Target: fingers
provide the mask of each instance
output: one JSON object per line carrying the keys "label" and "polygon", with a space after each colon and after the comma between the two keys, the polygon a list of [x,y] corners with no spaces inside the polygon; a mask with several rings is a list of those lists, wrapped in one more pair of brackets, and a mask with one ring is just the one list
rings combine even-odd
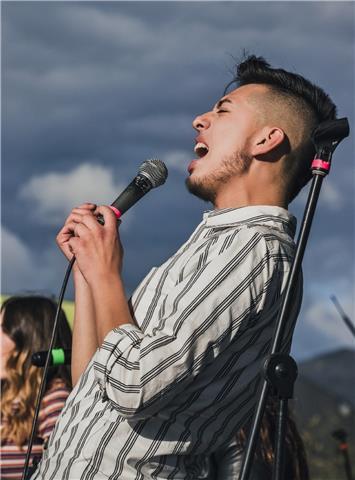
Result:
{"label": "fingers", "polygon": [[87,202],[83,204],[82,204],[75,208],[84,209],[90,210],[94,211],[96,209],[97,205],[93,203]]}
{"label": "fingers", "polygon": [[80,222],[81,221],[69,221],[67,222],[66,222],[62,229],[60,231],[58,235],[71,236],[75,235],[74,234],[75,228]]}
{"label": "fingers", "polygon": [[87,214],[91,212],[93,213],[96,209],[96,205],[92,204],[86,203],[73,208],[70,213],[66,220],[67,221],[72,218],[78,218],[78,216]]}
{"label": "fingers", "polygon": [[[74,230],[73,232],[75,237],[84,238],[86,234],[90,232],[89,228],[82,222],[80,223],[79,223],[74,226]],[[83,218],[85,218],[84,216]]]}
{"label": "fingers", "polygon": [[67,243],[69,239],[73,236],[76,225],[82,222],[83,215],[91,214],[92,215],[96,208],[96,204],[92,203],[86,202],[73,209],[67,218],[62,229],[58,233],[56,238],[56,242],[68,259],[68,248]]}
{"label": "fingers", "polygon": [[90,213],[93,214],[96,208],[96,204],[84,204],[77,207],[74,207],[71,212],[66,221],[70,221],[72,220],[80,222],[81,220],[81,216],[85,215]]}
{"label": "fingers", "polygon": [[71,237],[78,237],[82,238],[91,231],[99,230],[100,227],[97,221],[95,216],[91,213],[82,215],[74,214],[71,215],[59,234],[67,236],[67,240]]}
{"label": "fingers", "polygon": [[[91,232],[95,233],[103,232],[103,227],[107,230],[112,230],[117,231],[117,224],[122,222],[119,219],[117,222],[116,216],[109,206],[101,206],[96,208],[94,213],[91,209],[83,209],[80,207],[75,208],[69,216],[61,232],[61,234],[67,235],[67,237],[74,236],[83,238],[84,237]],[[101,225],[96,218],[99,213],[104,217],[105,224]]]}
{"label": "fingers", "polygon": [[[117,222],[116,217],[110,207],[106,206],[97,207],[97,205],[92,203],[87,202],[78,206],[78,207],[73,208],[66,220],[64,225],[57,236],[57,244],[67,256],[68,241],[73,237],[82,237],[89,233],[89,231],[99,233],[104,228],[108,231],[113,230],[117,231]],[[105,222],[104,226],[100,225],[96,218],[99,213],[104,217]]]}
{"label": "fingers", "polygon": [[86,203],[75,207],[73,208],[71,213],[81,213],[90,212],[90,211],[94,212],[97,206],[96,204],[90,204]]}
{"label": "fingers", "polygon": [[111,227],[117,227],[122,221],[118,220],[115,214],[110,207],[106,206],[98,206],[91,203],[87,203],[74,208],[71,212],[66,221],[66,225],[73,222],[80,223],[84,223],[92,228],[97,226],[93,219],[98,223],[96,217],[100,214],[104,217],[105,225],[107,224]]}
{"label": "fingers", "polygon": [[70,227],[72,232],[74,230],[73,225],[74,224],[81,223],[84,215],[87,215],[91,213],[92,216],[96,208],[96,205],[91,203],[86,203],[72,209],[71,213],[69,215],[66,220],[63,229],[69,229]]}
{"label": "fingers", "polygon": [[92,203],[85,203],[77,207],[73,208],[70,214],[67,218],[65,224],[70,224],[73,222],[79,223],[83,222],[88,226],[94,227],[96,225],[91,219],[96,217],[99,213],[104,217],[105,223],[112,227],[117,227],[117,221],[119,225],[121,222],[116,217],[116,216],[110,207],[106,206],[98,206]]}
{"label": "fingers", "polygon": [[76,255],[76,252],[80,242],[79,238],[75,237],[71,237],[68,242],[68,246],[69,250],[70,251],[72,255]]}
{"label": "fingers", "polygon": [[117,225],[121,223],[121,221],[118,221],[116,216],[112,209],[108,206],[98,206],[95,211],[95,215],[101,214],[104,218],[105,224],[106,227],[112,229],[117,229]]}

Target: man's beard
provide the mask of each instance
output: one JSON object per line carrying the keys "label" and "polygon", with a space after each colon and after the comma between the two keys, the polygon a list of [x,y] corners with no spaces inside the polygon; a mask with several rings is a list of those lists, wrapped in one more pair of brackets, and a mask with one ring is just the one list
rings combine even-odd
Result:
{"label": "man's beard", "polygon": [[198,179],[187,178],[185,183],[188,190],[191,193],[204,201],[214,203],[218,192],[229,179],[235,176],[239,176],[246,173],[250,166],[253,157],[241,152],[235,152],[234,154],[223,159],[222,163],[218,170]]}

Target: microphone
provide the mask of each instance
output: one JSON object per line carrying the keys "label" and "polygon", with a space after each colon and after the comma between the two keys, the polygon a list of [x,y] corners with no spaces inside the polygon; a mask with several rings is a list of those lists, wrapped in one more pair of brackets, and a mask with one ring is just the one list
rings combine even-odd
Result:
{"label": "microphone", "polygon": [[[59,348],[51,349],[51,355],[49,363],[50,366],[65,365],[70,364],[71,360],[71,350]],[[44,367],[46,360],[49,351],[39,351],[32,354],[31,361],[32,365],[39,367]]]}
{"label": "microphone", "polygon": [[[111,205],[110,207],[114,212],[118,220],[129,208],[130,208],[147,193],[152,189],[164,184],[168,175],[168,171],[166,166],[160,159],[153,159],[145,161],[141,164],[137,175],[121,194],[116,199]],[[98,222],[102,225],[104,225],[104,219],[102,213],[97,216]]]}

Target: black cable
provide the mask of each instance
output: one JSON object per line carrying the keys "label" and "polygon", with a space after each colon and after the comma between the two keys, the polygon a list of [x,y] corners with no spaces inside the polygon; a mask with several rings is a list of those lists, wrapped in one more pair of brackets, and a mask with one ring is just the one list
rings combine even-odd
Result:
{"label": "black cable", "polygon": [[75,261],[75,257],[73,257],[68,266],[65,275],[62,285],[58,300],[57,309],[55,317],[52,336],[50,342],[48,349],[48,353],[44,367],[39,391],[37,397],[35,410],[29,442],[23,471],[22,480],[28,480],[27,475],[29,468],[29,463],[36,430],[37,422],[39,414],[41,402],[43,395],[51,357],[51,352],[53,348],[58,328],[59,321],[59,317],[65,292],[71,271]]}
{"label": "black cable", "polygon": [[[143,162],[140,167],[138,174],[125,190],[116,199],[111,205],[115,210],[119,209],[120,215],[126,211],[153,188],[155,188],[163,184],[167,178],[168,172],[164,163],[157,159],[153,159]],[[21,480],[27,480],[27,475],[29,463],[40,407],[45,385],[45,381],[50,363],[51,355],[58,327],[58,319],[68,280],[76,257],[74,255],[68,266],[63,282],[60,294],[58,300],[58,305],[54,323],[53,331],[44,368],[39,391],[36,402],[36,406],[28,448],[25,463],[23,475]],[[105,225],[104,217],[99,214],[97,220],[101,225]]]}

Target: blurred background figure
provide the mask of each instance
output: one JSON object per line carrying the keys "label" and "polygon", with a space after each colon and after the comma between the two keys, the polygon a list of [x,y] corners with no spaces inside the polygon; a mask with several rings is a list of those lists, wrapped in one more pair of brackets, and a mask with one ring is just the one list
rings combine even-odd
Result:
{"label": "blurred background figure", "polygon": [[[276,437],[276,426],[278,405],[274,397],[269,397],[261,425],[259,440],[250,476],[250,480],[272,480],[274,456],[274,448]],[[309,473],[304,445],[292,415],[289,410],[286,423],[285,452],[285,473],[284,478],[288,480],[309,480]],[[212,458],[215,468],[215,476],[216,480],[238,480],[241,468],[243,452],[247,442],[248,436],[243,428],[237,434],[235,441],[230,444],[227,448],[216,453]]]}
{"label": "blurred background figure", "polygon": [[[51,299],[40,296],[16,296],[5,300],[1,307],[1,382],[2,386],[1,401],[1,449],[0,470],[2,479],[21,479],[31,430],[36,400],[41,380],[43,370],[31,364],[31,357],[34,352],[48,350],[53,327],[57,304]],[[37,428],[30,464],[32,465],[33,458],[40,458],[57,419],[71,389],[70,367],[64,365],[50,368],[42,401]],[[71,349],[71,330],[65,315],[62,310],[60,314],[58,331],[55,348]]]}

